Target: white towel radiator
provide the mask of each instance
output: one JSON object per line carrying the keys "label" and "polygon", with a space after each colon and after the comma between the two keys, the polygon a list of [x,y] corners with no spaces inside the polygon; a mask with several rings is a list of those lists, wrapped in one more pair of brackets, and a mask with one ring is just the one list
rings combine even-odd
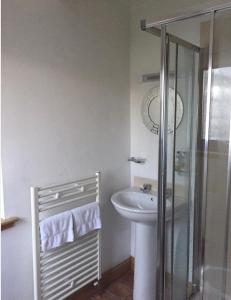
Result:
{"label": "white towel radiator", "polygon": [[72,182],[48,187],[31,187],[32,230],[33,256],[34,295],[34,300],[59,300],[64,299],[82,287],[90,283],[96,284],[101,277],[100,255],[101,243],[100,232],[99,230],[89,233],[73,242],[43,253],[40,246],[39,222],[43,219],[63,211],[95,201],[100,202],[100,174],[98,171],[95,176]]}

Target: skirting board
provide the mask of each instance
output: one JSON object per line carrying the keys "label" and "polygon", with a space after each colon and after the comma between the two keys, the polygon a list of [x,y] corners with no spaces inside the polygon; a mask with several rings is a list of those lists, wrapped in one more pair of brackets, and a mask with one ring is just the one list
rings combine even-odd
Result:
{"label": "skirting board", "polygon": [[[127,259],[118,265],[107,271],[102,274],[102,278],[97,286],[93,286],[93,283],[91,283],[86,286],[67,298],[67,300],[84,300],[88,299],[98,291],[104,289],[114,281],[130,271],[134,272],[135,258],[131,256]],[[188,284],[188,291],[189,295],[191,294],[192,290],[192,284],[190,281]],[[166,280],[170,280],[171,276],[170,273],[166,273]]]}

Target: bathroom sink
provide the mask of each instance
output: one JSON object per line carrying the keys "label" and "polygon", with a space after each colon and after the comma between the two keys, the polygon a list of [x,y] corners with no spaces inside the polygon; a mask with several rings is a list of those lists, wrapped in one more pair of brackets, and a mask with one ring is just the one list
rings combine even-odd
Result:
{"label": "bathroom sink", "polygon": [[[112,203],[119,214],[133,222],[156,222],[158,214],[158,199],[156,194],[147,194],[141,191],[137,188],[131,188],[124,190],[120,191],[114,194],[111,198]],[[171,219],[171,202],[168,198],[166,201],[166,211],[167,219]],[[176,203],[175,208],[179,211],[183,203],[178,199]]]}
{"label": "bathroom sink", "polygon": [[153,222],[157,220],[157,196],[152,194],[146,194],[142,192],[135,188],[132,188],[121,191],[114,194],[111,199],[112,203],[117,211],[124,217],[131,221],[138,222]]}
{"label": "bathroom sink", "polygon": [[[155,300],[156,265],[156,259],[157,227],[158,207],[158,198],[156,194],[147,194],[137,188],[128,188],[112,195],[111,202],[118,213],[125,218],[135,223],[135,262],[134,283],[133,300]],[[174,220],[180,220],[185,208],[186,202],[180,198],[176,198],[175,201]],[[172,200],[170,198],[166,200],[166,221],[171,220]]]}

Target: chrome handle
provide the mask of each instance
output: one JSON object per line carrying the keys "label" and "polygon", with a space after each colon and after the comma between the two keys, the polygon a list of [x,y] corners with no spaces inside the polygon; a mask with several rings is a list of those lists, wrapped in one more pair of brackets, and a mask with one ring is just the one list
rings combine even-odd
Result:
{"label": "chrome handle", "polygon": [[144,164],[146,161],[146,159],[145,158],[137,157],[131,157],[127,159],[129,160],[127,161],[136,163],[140,164]]}

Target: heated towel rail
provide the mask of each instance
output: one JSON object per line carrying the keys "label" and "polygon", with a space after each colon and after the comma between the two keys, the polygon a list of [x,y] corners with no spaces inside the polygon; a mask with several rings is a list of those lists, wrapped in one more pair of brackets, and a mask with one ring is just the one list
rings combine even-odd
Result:
{"label": "heated towel rail", "polygon": [[85,235],[73,242],[48,251],[44,253],[41,250],[40,242],[39,223],[43,219],[56,214],[94,201],[100,202],[100,174],[98,171],[95,176],[60,185],[44,187],[31,187],[32,230],[33,258],[34,294],[34,300],[60,300],[64,299],[87,284],[93,282],[95,285],[101,277],[100,254],[101,245],[100,230],[94,231]]}

